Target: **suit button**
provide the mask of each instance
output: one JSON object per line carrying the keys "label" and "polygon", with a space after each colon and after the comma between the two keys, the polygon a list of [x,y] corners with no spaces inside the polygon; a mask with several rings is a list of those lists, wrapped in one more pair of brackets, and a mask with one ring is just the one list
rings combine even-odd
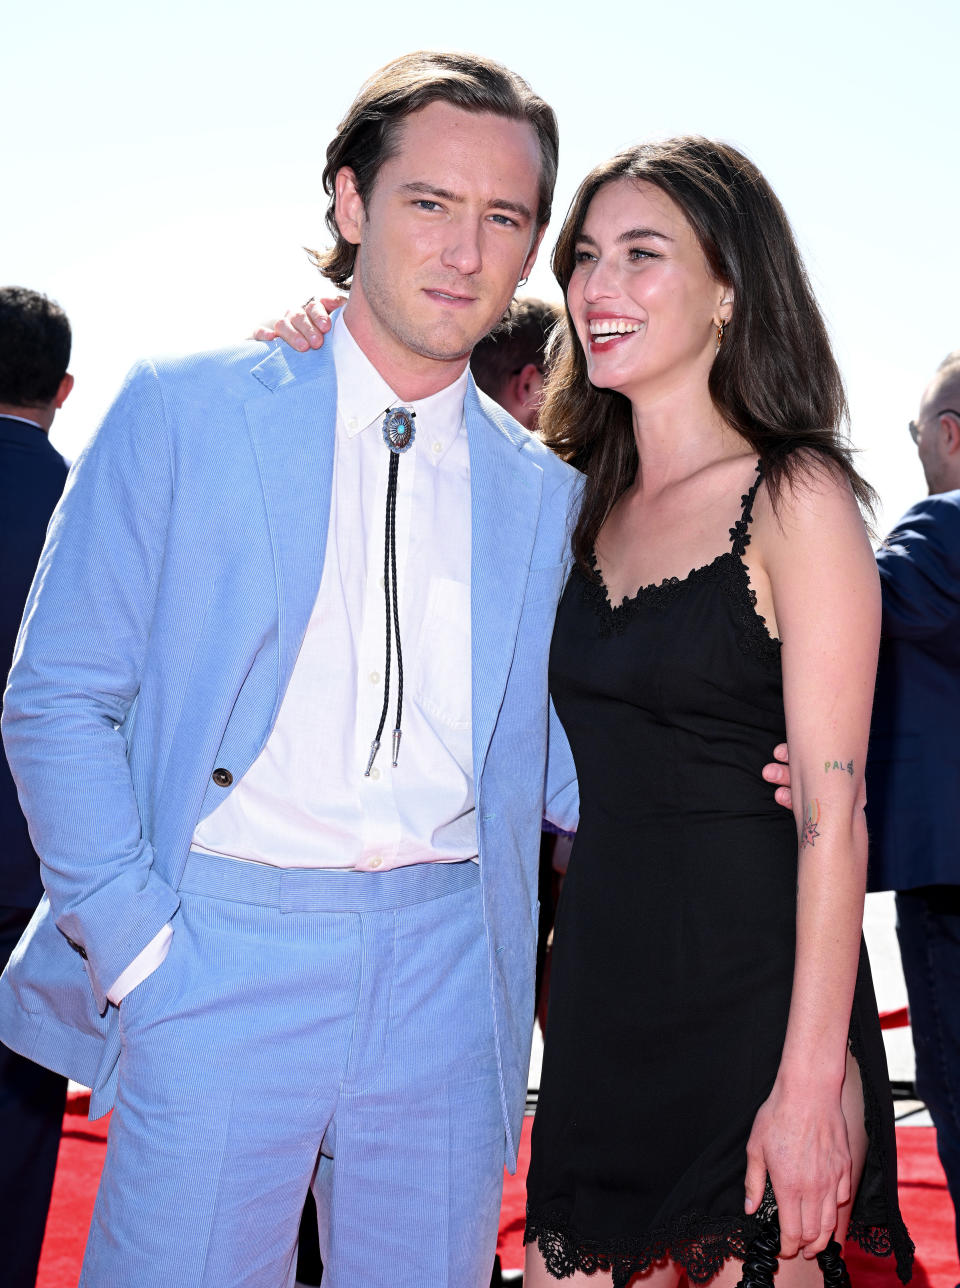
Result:
{"label": "suit button", "polygon": [[225,768],[220,767],[213,770],[212,778],[215,784],[221,787],[229,787],[233,782],[233,776],[231,772]]}

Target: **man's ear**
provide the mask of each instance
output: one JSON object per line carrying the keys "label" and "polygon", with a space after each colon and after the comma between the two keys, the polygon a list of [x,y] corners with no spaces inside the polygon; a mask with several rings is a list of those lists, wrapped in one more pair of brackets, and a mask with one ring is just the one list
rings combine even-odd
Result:
{"label": "man's ear", "polygon": [[526,407],[538,406],[541,397],[544,381],[543,373],[535,363],[527,363],[512,379],[516,397],[520,404]]}
{"label": "man's ear", "polygon": [[365,213],[363,200],[358,190],[355,173],[351,168],[345,166],[338,171],[335,178],[335,215],[338,228],[345,240],[357,246],[361,243]]}
{"label": "man's ear", "polygon": [[940,416],[938,423],[944,454],[953,455],[960,452],[960,419],[951,413]]}
{"label": "man's ear", "polygon": [[68,372],[64,376],[59,384],[57,392],[53,401],[54,408],[59,411],[74,387],[74,377]]}
{"label": "man's ear", "polygon": [[533,431],[537,424],[543,392],[544,377],[540,368],[533,363],[528,363],[519,371],[511,375],[497,400],[524,428]]}

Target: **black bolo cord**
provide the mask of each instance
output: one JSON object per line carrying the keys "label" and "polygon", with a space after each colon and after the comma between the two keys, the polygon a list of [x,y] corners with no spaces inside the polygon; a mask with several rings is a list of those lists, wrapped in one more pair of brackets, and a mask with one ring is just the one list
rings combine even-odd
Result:
{"label": "black bolo cord", "polygon": [[[394,635],[396,643],[397,671],[397,685],[398,689],[395,724],[392,734],[392,766],[397,766],[401,734],[401,723],[403,700],[403,660],[399,626],[397,569],[396,564],[396,497],[399,456],[393,453],[390,464],[390,476],[388,482],[388,508],[390,529],[389,548],[390,568],[391,574],[390,579]],[[388,649],[390,632],[389,625],[389,611],[390,605],[388,599],[387,608],[388,618],[387,629]]]}
{"label": "black bolo cord", "polygon": [[385,518],[384,581],[386,627],[385,638],[384,699],[376,735],[372,743],[364,776],[369,777],[379,748],[389,707],[392,636],[396,642],[398,689],[395,724],[392,734],[392,766],[397,767],[401,735],[403,692],[403,664],[399,625],[396,543],[396,501],[399,458],[412,444],[415,436],[414,421],[416,413],[402,407],[397,409],[387,409],[383,426],[383,435],[391,454],[389,466]]}

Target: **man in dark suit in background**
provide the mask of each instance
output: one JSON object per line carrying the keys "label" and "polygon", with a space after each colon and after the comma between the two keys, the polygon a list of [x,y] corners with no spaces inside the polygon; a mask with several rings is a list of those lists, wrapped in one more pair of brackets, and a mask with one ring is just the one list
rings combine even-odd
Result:
{"label": "man in dark suit in background", "polygon": [[868,817],[871,840],[869,889],[897,891],[898,932],[916,1055],[916,1092],[926,1103],[937,1130],[938,1148],[956,1211],[960,1211],[960,348],[944,359],[923,395],[917,420],[908,427],[919,453],[930,495],[913,506],[893,529],[878,557],[883,599],[883,634],[867,771]]}
{"label": "man in dark suit in background", "polygon": [[[64,486],[68,468],[46,437],[55,414],[72,389],[73,377],[67,373],[71,344],[70,324],[61,308],[42,295],[21,287],[1,287],[0,292],[0,665],[5,686],[24,605],[42,547],[48,522]],[[55,1169],[66,1093],[66,1079],[0,1046],[0,1250],[5,1288],[34,1288]],[[5,965],[43,893],[38,858],[32,846],[6,759],[0,752],[0,970]]]}

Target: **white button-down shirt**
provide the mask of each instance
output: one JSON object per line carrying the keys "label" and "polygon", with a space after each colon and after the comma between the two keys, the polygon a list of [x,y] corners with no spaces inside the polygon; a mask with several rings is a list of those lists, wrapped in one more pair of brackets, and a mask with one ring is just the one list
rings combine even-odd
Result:
{"label": "white button-down shirt", "polygon": [[283,867],[351,868],[380,871],[417,862],[463,860],[477,856],[471,735],[470,501],[469,456],[463,408],[468,372],[433,396],[407,405],[416,413],[414,444],[399,457],[396,524],[399,621],[404,667],[403,732],[396,769],[390,762],[398,680],[396,647],[391,652],[390,703],[378,754],[370,777],[363,776],[383,705],[385,662],[384,538],[389,451],[381,433],[386,408],[403,405],[351,337],[345,318],[337,314],[330,336],[338,390],[333,488],[325,558],[319,592],[276,724],[259,756],[227,798],[198,826],[192,844],[201,851]]}

